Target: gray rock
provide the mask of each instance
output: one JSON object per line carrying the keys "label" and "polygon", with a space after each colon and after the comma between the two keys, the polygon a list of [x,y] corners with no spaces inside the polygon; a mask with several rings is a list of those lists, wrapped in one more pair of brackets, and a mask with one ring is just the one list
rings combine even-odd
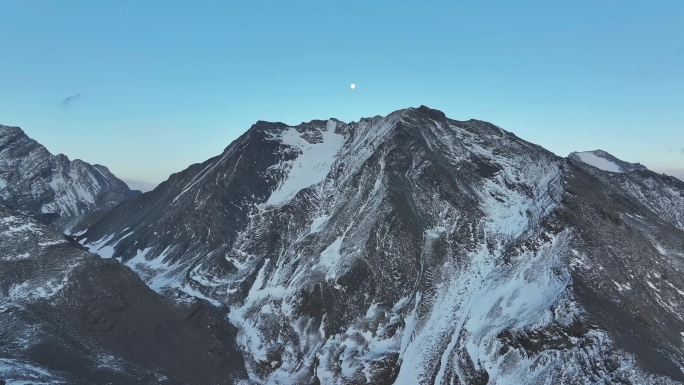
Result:
{"label": "gray rock", "polygon": [[19,127],[0,126],[0,204],[19,211],[38,219],[45,223],[51,223],[59,220],[113,207],[122,201],[141,193],[136,190],[130,190],[126,184],[114,176],[106,167],[99,165],[91,165],[78,159],[71,161],[63,154],[52,155],[46,148],[27,136]]}

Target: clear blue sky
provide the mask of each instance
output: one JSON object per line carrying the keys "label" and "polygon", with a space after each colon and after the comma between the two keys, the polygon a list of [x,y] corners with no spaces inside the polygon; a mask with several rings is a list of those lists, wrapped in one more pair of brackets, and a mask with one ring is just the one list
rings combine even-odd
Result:
{"label": "clear blue sky", "polygon": [[172,173],[217,154],[258,119],[290,123],[333,117],[348,121],[423,104],[442,110],[454,119],[478,118],[489,121],[564,156],[573,150],[604,149],[625,160],[641,162],[655,170],[684,170],[684,1],[589,0],[569,1],[357,1],[243,2],[221,1],[70,1],[0,0],[0,124],[18,125],[53,152],[105,165],[125,180],[159,182]]}

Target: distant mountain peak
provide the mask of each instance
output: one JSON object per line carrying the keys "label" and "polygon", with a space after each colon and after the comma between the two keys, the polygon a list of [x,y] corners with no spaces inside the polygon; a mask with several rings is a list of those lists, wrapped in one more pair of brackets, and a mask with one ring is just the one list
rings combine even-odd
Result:
{"label": "distant mountain peak", "polygon": [[0,123],[0,135],[5,136],[24,134],[23,130],[21,128],[14,126],[9,126],[1,125]]}
{"label": "distant mountain peak", "polygon": [[639,163],[630,163],[617,158],[605,151],[598,149],[599,150],[576,152],[569,154],[568,158],[588,164],[602,170],[617,173],[630,173],[636,171],[640,171],[647,170],[647,168]]}
{"label": "distant mountain peak", "polygon": [[111,207],[140,192],[130,190],[126,184],[117,178],[104,166],[90,164],[79,159],[71,160],[64,154],[53,155],[42,145],[27,135],[21,128],[0,125],[0,204],[34,217],[40,218],[47,223],[59,217],[71,217]]}

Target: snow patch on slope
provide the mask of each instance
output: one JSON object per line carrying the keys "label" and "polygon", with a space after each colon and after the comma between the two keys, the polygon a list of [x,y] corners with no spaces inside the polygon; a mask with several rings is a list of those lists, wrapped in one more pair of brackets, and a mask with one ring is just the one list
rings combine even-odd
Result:
{"label": "snow patch on slope", "polygon": [[[137,250],[135,254],[130,258],[117,256],[116,259],[120,261],[135,271],[140,278],[153,290],[160,293],[168,289],[177,289],[191,296],[207,299],[199,292],[188,285],[182,283],[182,267],[172,268],[165,260],[172,247],[168,245],[159,255],[152,259],[148,259],[147,255],[152,249],[152,247]],[[128,229],[124,229],[121,233],[125,234],[114,239],[116,235],[110,235],[96,241],[90,242],[86,239],[79,241],[83,246],[88,248],[90,252],[98,254],[101,258],[114,258],[116,251],[117,244],[132,233],[126,233]],[[210,302],[217,303],[211,299]]]}
{"label": "snow patch on slope", "polygon": [[98,254],[101,258],[112,258],[115,251],[114,246],[116,245],[110,245],[109,243],[113,236],[111,235],[91,243],[83,243],[83,245],[89,248],[91,252]]}
{"label": "snow patch on slope", "polygon": [[577,157],[585,163],[586,163],[602,170],[612,172],[619,173],[623,173],[623,171],[619,165],[604,158],[596,155],[592,152],[576,152]]}
{"label": "snow patch on slope", "polygon": [[326,272],[326,280],[334,279],[339,273],[339,265],[343,257],[340,254],[340,250],[342,243],[343,237],[339,237],[323,251],[320,256],[320,260],[319,264],[325,268]]}
{"label": "snow patch on slope", "polygon": [[266,203],[270,205],[279,205],[291,199],[296,193],[305,188],[322,182],[328,174],[337,154],[345,140],[343,135],[335,133],[336,122],[330,119],[326,126],[326,131],[322,131],[323,143],[309,143],[293,128],[289,128],[278,137],[284,144],[300,150],[301,154],[296,159],[278,167],[284,167],[288,170],[286,178],[271,195]]}

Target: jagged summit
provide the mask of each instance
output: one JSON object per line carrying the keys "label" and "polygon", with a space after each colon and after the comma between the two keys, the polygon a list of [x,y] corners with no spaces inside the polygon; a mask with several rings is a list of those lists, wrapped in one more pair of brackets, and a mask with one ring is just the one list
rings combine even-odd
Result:
{"label": "jagged summit", "polygon": [[3,137],[8,138],[12,136],[22,135],[26,135],[20,127],[12,126],[7,126],[0,124],[0,136]]}
{"label": "jagged summit", "polygon": [[[298,133],[313,132],[315,136],[316,131],[324,132],[330,127],[346,137],[350,136],[357,137],[362,134],[363,137],[393,134],[397,129],[408,128],[420,130],[431,127],[420,122],[433,122],[430,124],[454,124],[466,130],[472,130],[477,133],[485,130],[498,135],[509,135],[516,137],[513,133],[507,132],[499,127],[485,121],[474,119],[463,121],[450,119],[441,111],[422,105],[418,107],[411,107],[394,111],[386,116],[361,117],[358,121],[346,122],[333,117],[326,120],[316,119],[296,125],[290,125],[280,122],[258,121],[252,125],[245,135],[247,135],[252,131],[263,131],[268,133],[279,132],[285,129],[294,128]],[[327,126],[333,122],[334,126]]]}
{"label": "jagged summit", "polygon": [[446,119],[446,115],[442,111],[430,108],[424,105],[419,106],[421,107],[415,108],[411,107],[406,110],[410,112],[422,114],[433,119],[438,121]]}
{"label": "jagged summit", "polygon": [[580,161],[605,171],[620,173],[630,173],[636,171],[643,171],[648,169],[639,163],[631,163],[620,160],[607,152],[602,150],[596,150],[592,151],[573,152],[567,157],[576,161]]}
{"label": "jagged summit", "polygon": [[117,178],[103,165],[91,165],[79,159],[71,161],[65,154],[52,155],[44,146],[29,137],[19,127],[0,126],[0,204],[51,223],[58,217],[71,217],[111,207],[126,199],[141,193],[129,189],[125,183]]}

